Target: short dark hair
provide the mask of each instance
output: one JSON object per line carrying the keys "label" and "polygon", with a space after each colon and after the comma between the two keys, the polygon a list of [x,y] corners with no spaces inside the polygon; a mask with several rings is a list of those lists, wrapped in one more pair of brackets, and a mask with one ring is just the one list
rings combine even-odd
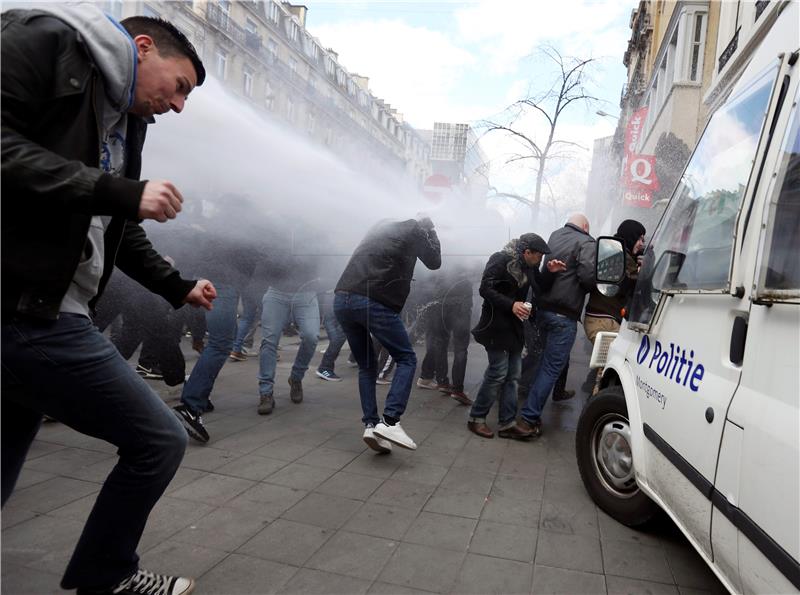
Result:
{"label": "short dark hair", "polygon": [[168,21],[160,18],[144,16],[134,16],[122,20],[121,24],[132,37],[144,34],[152,38],[160,54],[164,57],[171,57],[177,55],[182,55],[191,61],[195,69],[197,77],[197,86],[202,85],[206,77],[205,69],[193,45],[183,33],[174,25]]}

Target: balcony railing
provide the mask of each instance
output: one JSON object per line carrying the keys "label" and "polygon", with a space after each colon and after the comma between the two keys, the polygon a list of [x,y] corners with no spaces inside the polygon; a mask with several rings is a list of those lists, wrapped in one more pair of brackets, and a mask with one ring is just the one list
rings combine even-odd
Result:
{"label": "balcony railing", "polygon": [[718,72],[721,72],[725,65],[736,51],[738,47],[738,39],[741,25],[737,30],[725,49],[719,57],[719,61]]}

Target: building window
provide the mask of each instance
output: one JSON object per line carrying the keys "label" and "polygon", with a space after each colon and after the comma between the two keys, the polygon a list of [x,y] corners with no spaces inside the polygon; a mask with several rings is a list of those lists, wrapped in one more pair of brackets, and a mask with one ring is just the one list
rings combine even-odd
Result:
{"label": "building window", "polygon": [[335,63],[333,59],[328,55],[325,60],[325,70],[328,75],[333,76],[336,70]]}
{"label": "building window", "polygon": [[227,29],[229,21],[231,4],[229,0],[219,0],[218,4],[220,9],[220,24],[222,29]]}
{"label": "building window", "polygon": [[315,117],[313,113],[309,112],[307,115],[307,130],[309,134],[313,134],[315,130]]}
{"label": "building window", "polygon": [[273,110],[275,103],[275,94],[272,86],[268,80],[265,85],[265,107],[269,110]]}
{"label": "building window", "polygon": [[248,97],[252,97],[253,86],[254,76],[253,72],[248,68],[243,68],[243,89],[244,95]]}
{"label": "building window", "polygon": [[123,11],[123,0],[106,0],[104,9],[109,14],[117,20],[121,20]]}
{"label": "building window", "polygon": [[298,63],[296,59],[290,56],[289,63],[290,75],[292,80],[295,80],[297,76]]}
{"label": "building window", "polygon": [[279,23],[281,10],[276,2],[273,1],[269,3],[269,18],[275,23]]}
{"label": "building window", "polygon": [[258,31],[257,23],[250,18],[246,18],[245,25],[245,30],[253,35],[257,35]]}
{"label": "building window", "polygon": [[702,78],[703,60],[703,50],[705,38],[705,25],[706,13],[695,13],[692,20],[690,54],[690,62],[689,66],[688,79],[695,82],[699,82]]}
{"label": "building window", "polygon": [[268,54],[270,63],[275,63],[278,59],[278,44],[272,39],[268,39]]}
{"label": "building window", "polygon": [[288,121],[292,123],[294,122],[295,112],[295,108],[293,100],[289,96],[287,99],[287,108],[286,112]]}
{"label": "building window", "polygon": [[215,59],[216,73],[217,77],[221,80],[226,80],[227,72],[227,53],[225,50],[218,48],[216,51]]}
{"label": "building window", "polygon": [[299,33],[299,27],[297,23],[293,20],[289,21],[288,34],[291,41],[296,42],[298,41]]}

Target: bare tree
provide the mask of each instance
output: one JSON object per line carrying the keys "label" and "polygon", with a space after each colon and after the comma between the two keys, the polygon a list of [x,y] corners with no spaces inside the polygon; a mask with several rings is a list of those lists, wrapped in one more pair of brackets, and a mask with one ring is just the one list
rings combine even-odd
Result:
{"label": "bare tree", "polygon": [[[521,201],[530,205],[532,222],[536,222],[542,200],[542,188],[545,181],[548,162],[554,159],[569,157],[571,149],[582,146],[577,143],[556,137],[559,121],[566,110],[577,104],[598,101],[585,87],[588,80],[587,67],[595,60],[562,56],[560,52],[551,46],[544,46],[539,49],[554,65],[557,75],[552,85],[548,89],[537,94],[529,92],[528,96],[513,103],[503,113],[508,116],[507,123],[497,120],[487,120],[482,123],[486,130],[485,134],[498,131],[511,136],[519,141],[525,151],[509,158],[506,163],[530,160],[535,162],[536,182],[533,200]],[[531,112],[545,119],[548,126],[547,138],[543,142],[538,141],[529,134],[522,131],[515,125],[521,118]]]}

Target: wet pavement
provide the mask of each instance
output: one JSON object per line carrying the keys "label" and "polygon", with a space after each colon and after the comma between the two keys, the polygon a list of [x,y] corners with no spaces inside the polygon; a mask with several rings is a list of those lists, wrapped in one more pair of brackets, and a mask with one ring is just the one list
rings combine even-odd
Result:
{"label": "wet pavement", "polygon": [[[391,455],[376,455],[362,443],[356,370],[347,366],[345,348],[336,367],[343,382],[327,382],[312,375],[318,352],[304,381],[305,401],[298,405],[289,402],[287,378],[297,346],[287,339],[278,368],[275,412],[269,416],[257,416],[256,358],[225,364],[212,396],[216,411],[204,417],[212,440],[206,446],[191,442],[179,472],[152,513],[140,544],[141,565],[155,571],[196,577],[196,593],[382,593],[721,593],[725,590],[672,523],[665,519],[647,533],[627,529],[597,509],[581,483],[574,456],[574,431],[585,396],[579,390],[587,372],[586,338],[579,332],[567,386],[579,391],[573,400],[547,405],[543,437],[535,443],[480,439],[466,431],[467,408],[439,392],[414,388],[402,425],[420,447],[414,452],[396,448]],[[102,482],[116,461],[115,448],[54,423],[44,425],[33,445],[16,490],[2,513],[2,590],[4,594],[57,593],[59,580]],[[467,373],[467,392],[476,392],[486,363],[484,349],[472,343]],[[171,406],[178,402],[179,390],[151,382]],[[386,395],[387,386],[377,386],[379,398]],[[187,350],[188,367],[197,355]],[[489,422],[496,426],[495,408]]]}

